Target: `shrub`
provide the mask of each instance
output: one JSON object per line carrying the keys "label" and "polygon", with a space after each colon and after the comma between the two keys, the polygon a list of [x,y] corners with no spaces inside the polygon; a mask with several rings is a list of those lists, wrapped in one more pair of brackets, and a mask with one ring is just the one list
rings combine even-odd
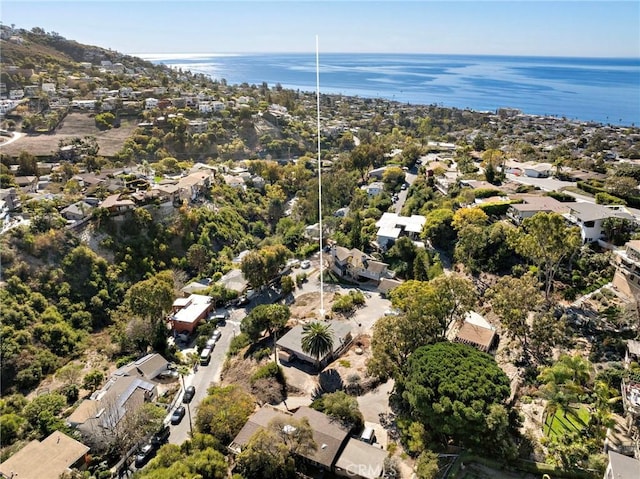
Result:
{"label": "shrub", "polygon": [[241,350],[250,345],[250,341],[249,336],[243,333],[240,333],[231,340],[228,352],[228,356],[234,356],[238,354]]}
{"label": "shrub", "polygon": [[600,192],[595,195],[596,204],[611,205],[626,205],[626,201],[622,199],[608,193],[604,192]]}
{"label": "shrub", "polygon": [[261,379],[276,379],[279,383],[284,384],[285,380],[283,372],[280,366],[274,362],[270,362],[260,367],[251,377],[251,381],[252,383]]}
{"label": "shrub", "polygon": [[253,356],[254,360],[259,361],[269,357],[271,353],[271,348],[266,347],[268,348],[262,348],[254,352],[252,356]]}

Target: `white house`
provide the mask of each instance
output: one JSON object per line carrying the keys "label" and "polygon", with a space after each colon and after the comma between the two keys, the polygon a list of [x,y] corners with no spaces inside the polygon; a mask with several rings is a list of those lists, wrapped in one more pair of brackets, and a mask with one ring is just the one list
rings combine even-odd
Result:
{"label": "white house", "polygon": [[56,87],[55,83],[52,83],[48,82],[42,84],[41,88],[44,93],[55,93],[56,91]]}
{"label": "white house", "polygon": [[198,104],[198,110],[202,113],[211,113],[213,110],[212,102],[210,101],[200,101]]}
{"label": "white house", "polygon": [[376,196],[384,191],[384,183],[380,182],[374,182],[370,184],[363,186],[362,189],[366,191],[369,198],[375,197]]}
{"label": "white house", "polygon": [[607,206],[589,203],[570,203],[570,212],[563,216],[580,228],[583,243],[587,243],[594,242],[603,238],[603,221],[609,218],[617,218],[635,221],[634,216],[627,212],[624,207],[616,206]]}
{"label": "white house", "polygon": [[424,248],[424,243],[419,242],[421,232],[426,221],[425,217],[421,215],[413,215],[410,217],[401,216],[395,213],[384,213],[375,225],[378,229],[376,241],[379,247],[384,250],[391,246],[400,236],[407,236],[415,243]]}
{"label": "white house", "polygon": [[524,171],[524,175],[528,177],[539,178],[545,178],[550,176],[552,168],[552,165],[548,163],[539,163],[535,164],[525,164],[523,169]]}
{"label": "white house", "polygon": [[23,98],[25,94],[23,89],[14,89],[9,91],[9,99],[14,100],[18,100]]}
{"label": "white house", "polygon": [[146,110],[152,110],[158,107],[159,100],[155,98],[148,98],[144,100]]}
{"label": "white house", "polygon": [[211,101],[211,107],[214,112],[216,112],[221,111],[225,109],[225,103],[221,101]]}

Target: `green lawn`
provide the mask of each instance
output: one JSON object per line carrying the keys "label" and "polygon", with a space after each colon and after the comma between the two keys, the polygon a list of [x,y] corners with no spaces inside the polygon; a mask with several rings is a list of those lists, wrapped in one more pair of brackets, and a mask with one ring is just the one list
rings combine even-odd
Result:
{"label": "green lawn", "polygon": [[567,432],[579,432],[585,428],[589,420],[590,414],[588,410],[585,406],[579,406],[578,408],[565,410],[560,409],[554,414],[547,415],[543,429],[544,434],[549,437],[563,435]]}

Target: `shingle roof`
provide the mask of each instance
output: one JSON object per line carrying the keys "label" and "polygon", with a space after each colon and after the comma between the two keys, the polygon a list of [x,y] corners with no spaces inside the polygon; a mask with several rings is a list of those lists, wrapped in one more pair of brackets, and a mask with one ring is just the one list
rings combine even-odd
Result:
{"label": "shingle roof", "polygon": [[330,469],[335,461],[343,443],[348,436],[348,430],[342,426],[338,421],[332,419],[328,416],[307,406],[302,406],[294,413],[293,417],[297,419],[307,418],[313,431],[313,437],[317,447],[316,450],[304,455],[306,457]]}
{"label": "shingle roof", "polygon": [[89,447],[70,437],[56,430],[41,442],[36,440],[32,441],[23,448],[0,465],[0,473],[7,477],[15,477],[21,479],[58,479],[66,470],[80,459],[89,451]]}
{"label": "shingle roof", "polygon": [[389,452],[354,438],[349,438],[343,451],[336,462],[335,466],[337,470],[353,474],[356,474],[360,477],[367,479],[373,479],[381,477],[384,470],[384,462]]}
{"label": "shingle roof", "polygon": [[633,216],[623,211],[620,211],[597,204],[582,202],[584,203],[573,203],[570,207],[572,214],[582,221],[592,221],[614,217],[634,220]]}
{"label": "shingle roof", "polygon": [[609,459],[609,467],[611,468],[612,476],[616,479],[637,479],[640,468],[640,461],[633,458],[622,455],[613,451],[608,451]]}

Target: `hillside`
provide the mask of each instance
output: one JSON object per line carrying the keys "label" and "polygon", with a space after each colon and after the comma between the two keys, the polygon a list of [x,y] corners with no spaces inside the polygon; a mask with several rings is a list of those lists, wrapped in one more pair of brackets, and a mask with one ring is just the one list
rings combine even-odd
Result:
{"label": "hillside", "polygon": [[62,67],[71,68],[80,62],[90,62],[97,65],[104,60],[115,62],[121,62],[133,67],[154,67],[151,63],[131,56],[123,55],[118,52],[95,46],[82,44],[78,42],[64,38],[55,32],[46,32],[42,29],[36,27],[30,31],[23,29],[12,29],[2,25],[2,39],[0,43],[0,61],[6,65],[14,65],[26,68],[32,68],[36,66],[44,66],[50,63],[58,64]]}

